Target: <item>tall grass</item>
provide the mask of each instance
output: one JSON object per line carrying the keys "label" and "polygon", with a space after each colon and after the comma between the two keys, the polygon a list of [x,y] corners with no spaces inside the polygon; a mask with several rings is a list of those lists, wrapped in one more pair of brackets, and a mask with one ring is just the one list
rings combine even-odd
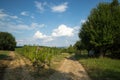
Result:
{"label": "tall grass", "polygon": [[33,66],[41,66],[41,67],[46,65],[49,66],[51,65],[51,61],[54,55],[55,56],[60,55],[63,49],[54,47],[45,47],[31,46],[25,46],[21,48],[16,48],[16,52],[19,53],[24,56],[31,60],[33,62]]}
{"label": "tall grass", "polygon": [[86,56],[88,55],[84,54],[78,57],[77,55],[77,59],[79,59],[79,62],[82,63],[82,64],[85,68],[88,73],[92,79],[93,80],[120,80],[120,75],[119,77],[120,73],[120,60],[117,60],[109,58],[105,57],[107,58],[90,58]]}

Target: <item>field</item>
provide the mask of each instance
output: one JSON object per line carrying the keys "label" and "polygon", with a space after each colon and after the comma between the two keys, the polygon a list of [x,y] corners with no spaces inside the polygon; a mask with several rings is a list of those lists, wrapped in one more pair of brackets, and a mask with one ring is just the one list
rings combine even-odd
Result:
{"label": "field", "polygon": [[[65,53],[63,48],[49,47],[38,47],[40,48],[39,50],[37,46],[25,46],[21,48],[16,48],[16,50],[11,52],[12,51],[0,51],[0,76],[1,80],[7,80],[9,79],[14,80],[18,79],[17,80],[25,79],[23,80],[54,80],[62,80],[63,78],[66,80],[70,79],[71,80],[78,80],[83,79],[83,74],[85,79],[86,80],[90,80],[91,77],[91,80],[120,80],[120,75],[119,77],[120,71],[120,60],[108,58],[107,57],[103,58],[97,58],[91,57],[91,58],[87,56],[86,51],[82,51],[82,53],[81,55],[77,55]],[[90,76],[90,78],[86,75],[88,74]],[[87,71],[87,73],[85,72],[85,69]],[[81,65],[82,63],[83,67]],[[5,72],[6,69],[6,74]]]}
{"label": "field", "polygon": [[120,60],[108,58],[107,57],[105,58],[89,58],[88,59],[87,54],[82,54],[82,55],[78,57],[77,55],[76,57],[79,61],[84,67],[88,73],[92,80],[120,80]]}
{"label": "field", "polygon": [[1,57],[2,60],[1,63],[4,63],[3,60],[7,61],[7,63],[5,63],[6,67],[4,67],[4,72],[2,67],[1,71],[0,69],[1,74],[0,79],[3,80],[79,80],[81,79],[90,80],[90,79],[86,72],[80,63],[73,58],[74,54],[64,53],[62,52],[66,51],[62,48],[50,47],[45,47],[29,46],[25,46],[21,48],[17,48],[15,49],[17,50],[8,52],[4,51],[0,51],[2,52],[0,53],[9,57]]}

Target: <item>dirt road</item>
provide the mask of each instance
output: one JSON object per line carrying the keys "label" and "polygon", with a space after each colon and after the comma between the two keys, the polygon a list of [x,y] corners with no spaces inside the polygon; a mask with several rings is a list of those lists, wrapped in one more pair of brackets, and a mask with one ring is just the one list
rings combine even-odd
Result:
{"label": "dirt road", "polygon": [[[32,72],[29,70],[32,70],[30,66],[32,66],[31,62],[25,58],[21,56],[20,55],[13,52],[11,52],[10,55],[11,56],[13,60],[12,59],[8,67],[9,68],[6,68],[4,76],[4,80],[43,80],[40,77],[36,78],[32,77],[34,76],[31,76],[30,72]],[[67,58],[65,58],[65,59],[61,65],[57,70],[53,70],[56,72],[50,75],[48,79],[43,79],[46,80],[90,80],[90,79],[87,74],[83,67],[82,66],[79,62],[73,59]]]}
{"label": "dirt road", "polygon": [[90,80],[90,79],[85,70],[79,62],[74,60],[75,59],[72,59],[66,58],[61,66],[58,70],[59,71],[56,71],[53,75],[52,74],[48,80]]}
{"label": "dirt road", "polygon": [[21,57],[19,56],[21,55],[16,54],[13,52],[11,52],[10,55],[13,59],[10,63],[8,67],[9,68],[6,68],[4,76],[4,80],[34,80],[34,79],[30,74],[28,70],[29,70],[29,65],[31,65],[29,61],[23,59],[25,58]]}

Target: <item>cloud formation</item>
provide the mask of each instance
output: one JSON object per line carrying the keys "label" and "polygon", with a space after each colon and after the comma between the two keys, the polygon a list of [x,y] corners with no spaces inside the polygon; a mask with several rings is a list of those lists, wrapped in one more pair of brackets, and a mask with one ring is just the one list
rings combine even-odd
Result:
{"label": "cloud formation", "polygon": [[0,19],[9,18],[15,19],[19,18],[15,15],[10,15],[6,13],[5,13],[3,9],[0,9]]}
{"label": "cloud formation", "polygon": [[48,42],[53,40],[54,39],[50,36],[48,36],[44,34],[39,31],[36,31],[33,37],[36,39],[42,39],[44,43],[45,42]]}
{"label": "cloud formation", "polygon": [[13,32],[23,30],[21,31],[25,31],[28,30],[26,31],[32,30],[36,30],[40,28],[42,28],[46,26],[45,24],[41,24],[33,22],[29,25],[25,24],[18,24],[10,22],[6,22],[0,21],[0,29],[4,31],[8,31]]}
{"label": "cloud formation", "polygon": [[62,13],[60,12],[65,12],[68,7],[68,3],[66,1],[65,3],[51,7],[51,8],[53,12],[57,12]]}
{"label": "cloud formation", "polygon": [[59,37],[72,37],[74,34],[75,29],[76,31],[76,27],[72,28],[69,27],[63,24],[62,24],[57,27],[59,28],[53,29],[53,30],[51,34],[52,35],[46,35],[39,31],[36,31],[33,37],[36,39],[44,40],[42,41],[44,42],[49,42],[54,40]]}
{"label": "cloud formation", "polygon": [[35,38],[42,39],[46,38],[47,36],[43,34],[39,31],[37,31],[34,35]]}
{"label": "cloud formation", "polygon": [[74,29],[66,26],[67,25],[62,24],[58,26],[58,28],[53,30],[52,35],[53,36],[58,37],[65,36],[70,37],[74,35]]}
{"label": "cloud formation", "polygon": [[42,12],[46,9],[44,9],[45,5],[47,5],[47,3],[46,2],[42,3],[42,2],[35,1],[35,5],[37,9],[41,12]]}

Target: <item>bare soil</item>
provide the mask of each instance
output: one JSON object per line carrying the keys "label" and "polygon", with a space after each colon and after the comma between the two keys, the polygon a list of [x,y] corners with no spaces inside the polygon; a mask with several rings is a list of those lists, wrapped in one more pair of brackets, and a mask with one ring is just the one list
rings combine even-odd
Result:
{"label": "bare soil", "polygon": [[59,71],[56,71],[53,75],[52,74],[48,80],[90,80],[89,76],[88,75],[85,70],[79,62],[73,59],[67,58],[66,58],[61,66],[58,70]]}
{"label": "bare soil", "polygon": [[3,57],[0,59],[0,80],[3,80],[4,76],[5,70],[8,66],[8,65],[12,59],[9,55],[5,55],[1,54],[0,55],[1,56]]}
{"label": "bare soil", "polygon": [[30,73],[30,68],[28,67],[32,64],[27,60],[26,60],[22,57],[20,55],[16,54],[13,52],[11,52],[10,55],[13,59],[10,63],[8,67],[9,68],[6,68],[4,76],[4,80],[34,80],[34,78],[30,75],[29,71]]}
{"label": "bare soil", "polygon": [[8,67],[4,70],[5,74],[4,75],[4,80],[91,80],[85,70],[79,62],[74,59],[69,58],[65,58],[65,61],[64,59],[62,63],[59,67],[59,68],[54,70],[53,68],[54,73],[49,76],[46,78],[41,78],[40,76],[38,77],[34,77],[31,73],[36,71],[32,71],[35,70],[31,67],[32,65],[32,63],[27,59],[20,55],[13,52],[10,52],[10,57],[12,57],[12,59],[9,63]]}

